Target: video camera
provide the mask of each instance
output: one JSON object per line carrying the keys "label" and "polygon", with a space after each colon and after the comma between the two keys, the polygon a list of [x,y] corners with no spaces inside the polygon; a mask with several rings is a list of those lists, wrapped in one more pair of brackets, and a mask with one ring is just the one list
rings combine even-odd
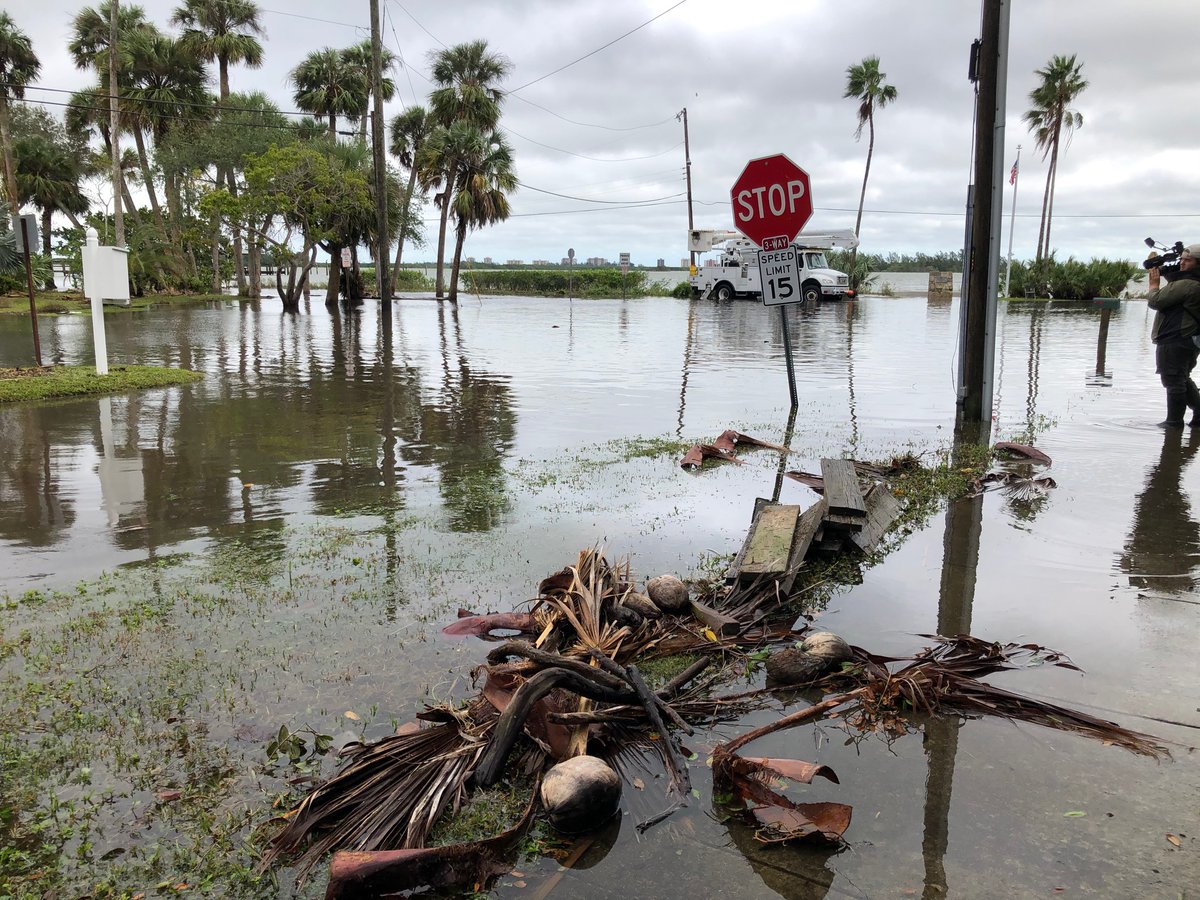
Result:
{"label": "video camera", "polygon": [[[1184,248],[1182,241],[1178,241],[1170,248],[1157,243],[1153,238],[1147,237],[1144,243],[1154,251],[1142,264],[1145,269],[1158,268],[1163,279],[1170,282],[1180,275],[1179,264]],[[1165,251],[1160,255],[1156,250]]]}

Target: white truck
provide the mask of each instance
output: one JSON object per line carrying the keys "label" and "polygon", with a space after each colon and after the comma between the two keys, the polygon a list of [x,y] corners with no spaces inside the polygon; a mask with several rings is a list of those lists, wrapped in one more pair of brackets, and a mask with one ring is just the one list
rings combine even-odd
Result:
{"label": "white truck", "polygon": [[[690,277],[691,286],[698,297],[728,300],[740,296],[761,298],[761,285],[756,256],[757,246],[737,232],[695,229],[689,232],[689,250],[699,253],[720,250],[719,258],[704,259]],[[799,251],[801,292],[803,301],[809,302],[821,299],[840,299],[852,294],[847,274],[829,268],[823,251],[827,249],[851,249],[859,245],[852,229],[817,233],[800,233],[793,243]]]}

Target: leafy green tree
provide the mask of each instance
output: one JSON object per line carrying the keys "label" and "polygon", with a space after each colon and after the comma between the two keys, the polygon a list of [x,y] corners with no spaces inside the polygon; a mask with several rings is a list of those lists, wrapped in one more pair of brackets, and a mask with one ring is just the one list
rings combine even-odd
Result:
{"label": "leafy green tree", "polygon": [[349,166],[325,148],[297,143],[288,146],[272,148],[246,162],[246,191],[236,202],[225,192],[214,192],[205,203],[238,203],[238,214],[251,222],[266,221],[272,224],[258,232],[271,248],[277,263],[277,285],[285,310],[296,311],[319,246],[340,245],[361,221],[372,221],[374,208],[366,175],[360,168]]}
{"label": "leafy green tree", "polygon": [[455,222],[456,238],[448,300],[456,304],[462,252],[468,231],[508,219],[510,212],[508,194],[517,188],[517,180],[513,166],[512,150],[499,131],[485,132],[466,122],[457,122],[448,130],[448,139],[455,144],[453,151],[458,160],[458,174],[454,192],[449,203]]}
{"label": "leafy green tree", "polygon": [[[886,74],[879,70],[879,57],[871,56],[863,59],[861,63],[847,67],[847,83],[843,98],[853,98],[858,102],[856,140],[860,140],[864,125],[869,129],[869,143],[855,227],[855,236],[860,234],[861,222],[875,139],[874,114],[876,108],[881,109],[898,98],[896,87],[885,83]],[[851,268],[857,252],[856,247],[852,254]]]}
{"label": "leafy green tree", "polygon": [[1088,82],[1082,77],[1082,63],[1077,61],[1076,55],[1066,56],[1055,55],[1044,68],[1034,71],[1041,81],[1030,93],[1031,107],[1022,117],[1035,137],[1037,147],[1043,151],[1043,161],[1049,155],[1050,161],[1044,193],[1036,259],[1041,260],[1049,255],[1053,198],[1062,136],[1065,130],[1069,142],[1070,135],[1083,124],[1082,114],[1069,107],[1088,86]]}
{"label": "leafy green tree", "polygon": [[[65,214],[77,228],[81,225],[77,217],[86,213],[90,205],[81,188],[83,169],[80,158],[67,145],[56,143],[46,136],[30,135],[18,139],[14,148],[18,197],[41,210],[43,253],[49,259],[51,252],[52,215],[57,212]],[[45,283],[46,289],[55,289],[52,274]]]}
{"label": "leafy green tree", "polygon": [[407,108],[392,120],[390,128],[390,151],[408,171],[409,175],[400,210],[400,228],[395,260],[392,273],[392,294],[396,292],[404,245],[412,226],[409,220],[415,218],[412,214],[412,202],[418,178],[417,158],[429,133],[431,125],[430,117],[423,107],[416,105]]}
{"label": "leafy green tree", "polygon": [[13,223],[19,219],[19,200],[11,132],[11,121],[9,103],[10,98],[21,99],[24,95],[24,86],[38,76],[40,62],[32,47],[32,42],[26,33],[20,30],[7,12],[0,12],[0,146],[3,156],[5,193]]}
{"label": "leafy green tree", "polygon": [[[435,87],[430,96],[431,113],[435,124],[447,130],[455,121],[466,121],[486,131],[498,125],[504,93],[498,84],[511,70],[511,63],[502,55],[489,51],[485,40],[477,40],[448,48],[434,54],[431,69]],[[440,185],[442,190],[434,197],[441,210],[438,241],[436,293],[440,299],[445,291],[444,267],[446,235],[450,202],[456,183],[458,162],[452,154],[441,152],[435,155],[439,165],[425,169],[423,180],[427,186]],[[454,147],[452,142],[443,144],[443,150]],[[425,156],[426,162],[433,157]]]}

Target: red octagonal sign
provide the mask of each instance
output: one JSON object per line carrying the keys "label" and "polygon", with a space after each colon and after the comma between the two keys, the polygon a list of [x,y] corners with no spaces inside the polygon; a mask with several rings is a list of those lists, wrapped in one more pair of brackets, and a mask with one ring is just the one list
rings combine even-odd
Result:
{"label": "red octagonal sign", "polygon": [[765,249],[779,249],[787,246],[801,230],[813,213],[808,174],[783,154],[750,160],[731,189],[735,227],[748,238]]}

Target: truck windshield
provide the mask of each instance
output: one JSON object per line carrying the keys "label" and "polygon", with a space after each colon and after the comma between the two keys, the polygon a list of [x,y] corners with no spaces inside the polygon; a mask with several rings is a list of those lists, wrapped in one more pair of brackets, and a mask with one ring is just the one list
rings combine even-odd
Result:
{"label": "truck windshield", "polygon": [[806,255],[807,266],[809,269],[828,268],[828,264],[823,253],[819,252],[807,252]]}

